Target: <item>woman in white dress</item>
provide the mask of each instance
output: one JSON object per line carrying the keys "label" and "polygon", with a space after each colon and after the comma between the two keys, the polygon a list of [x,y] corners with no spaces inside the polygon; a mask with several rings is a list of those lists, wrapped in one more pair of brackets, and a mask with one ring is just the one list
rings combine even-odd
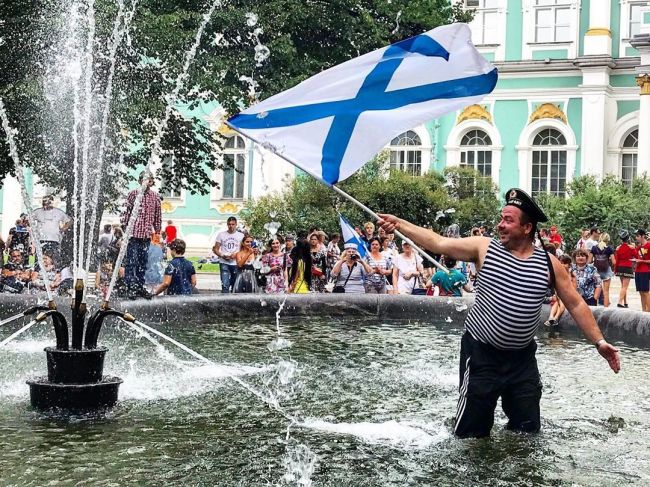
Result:
{"label": "woman in white dress", "polygon": [[402,248],[403,252],[393,261],[393,294],[411,294],[414,288],[418,286],[418,281],[421,277],[423,271],[422,262],[422,258],[414,252],[412,246],[407,242],[402,242]]}

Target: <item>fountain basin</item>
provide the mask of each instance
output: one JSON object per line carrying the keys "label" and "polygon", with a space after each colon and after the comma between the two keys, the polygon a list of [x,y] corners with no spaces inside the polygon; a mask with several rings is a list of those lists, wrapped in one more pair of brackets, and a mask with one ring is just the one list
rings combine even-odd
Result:
{"label": "fountain basin", "polygon": [[45,410],[57,408],[74,411],[96,410],[113,407],[116,403],[118,398],[118,389],[123,380],[117,377],[105,376],[99,382],[80,384],[63,384],[50,382],[46,376],[27,381],[30,388],[31,405],[36,409]]}
{"label": "fountain basin", "polygon": [[102,381],[105,355],[108,349],[104,347],[90,350],[61,350],[47,346],[45,350],[47,358],[48,380],[53,383],[60,384],[85,384],[96,383]]}

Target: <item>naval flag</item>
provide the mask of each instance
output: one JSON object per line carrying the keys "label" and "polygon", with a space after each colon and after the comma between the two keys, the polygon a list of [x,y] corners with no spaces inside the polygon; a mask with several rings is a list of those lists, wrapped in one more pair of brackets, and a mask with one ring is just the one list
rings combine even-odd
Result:
{"label": "naval flag", "polygon": [[348,248],[350,247],[355,248],[359,254],[361,258],[365,258],[365,256],[368,250],[367,249],[364,241],[362,241],[359,235],[346,219],[339,213],[340,222],[342,239],[344,243],[344,248]]}
{"label": "naval flag", "polygon": [[325,183],[332,185],[352,175],[397,135],[425,122],[479,101],[494,89],[498,77],[496,68],[483,58],[473,46],[469,27],[465,24],[453,24],[438,28],[348,61],[318,74],[290,89],[264,100],[228,120],[229,125]]}

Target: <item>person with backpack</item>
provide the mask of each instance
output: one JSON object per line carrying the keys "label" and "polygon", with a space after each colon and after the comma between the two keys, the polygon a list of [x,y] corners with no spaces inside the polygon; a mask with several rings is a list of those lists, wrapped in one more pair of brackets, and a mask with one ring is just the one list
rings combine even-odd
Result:
{"label": "person with backpack", "polygon": [[610,237],[608,233],[601,233],[598,243],[591,248],[592,262],[598,272],[602,282],[602,291],[601,296],[602,304],[606,307],[610,306],[609,287],[610,289],[611,280],[614,275],[613,268],[613,256],[615,252],[613,248],[609,245]]}

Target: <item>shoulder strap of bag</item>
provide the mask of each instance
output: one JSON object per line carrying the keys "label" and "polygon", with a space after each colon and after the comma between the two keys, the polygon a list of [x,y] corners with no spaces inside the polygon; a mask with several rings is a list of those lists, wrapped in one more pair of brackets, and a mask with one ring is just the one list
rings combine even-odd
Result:
{"label": "shoulder strap of bag", "polygon": [[[355,267],[356,267],[357,263],[355,262],[351,268],[349,268],[349,272],[347,277],[343,285],[344,288],[347,284]],[[337,280],[338,282],[338,278],[337,276]]]}

